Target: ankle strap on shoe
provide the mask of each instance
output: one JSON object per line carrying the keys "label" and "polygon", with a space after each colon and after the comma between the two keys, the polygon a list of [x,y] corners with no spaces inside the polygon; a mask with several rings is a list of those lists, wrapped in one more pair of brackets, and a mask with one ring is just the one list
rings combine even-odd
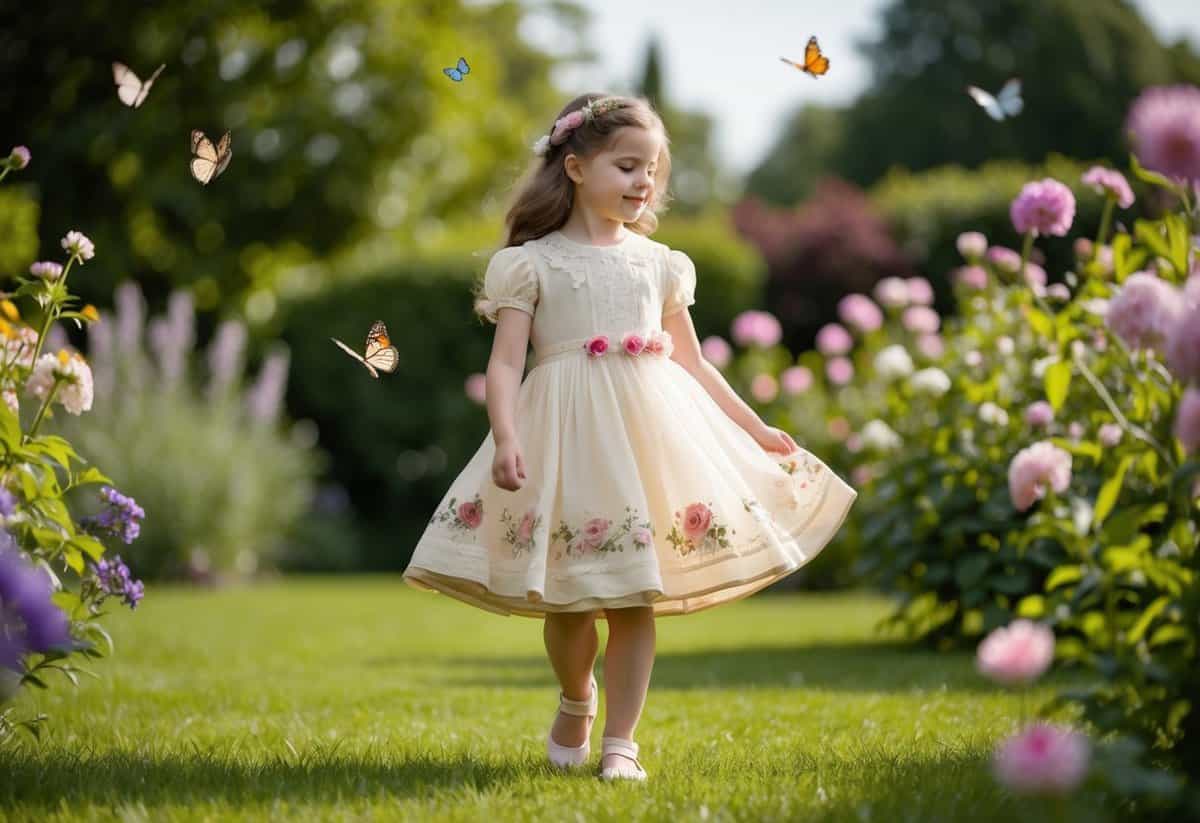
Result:
{"label": "ankle strap on shoe", "polygon": [[612,737],[602,737],[602,750],[603,754],[618,754],[627,756],[636,759],[639,751],[639,746],[635,741]]}
{"label": "ankle strap on shoe", "polygon": [[560,690],[560,711],[565,714],[580,716],[590,716],[595,713],[597,702],[597,685],[593,676],[590,682],[591,694],[587,700],[575,700],[567,698]]}

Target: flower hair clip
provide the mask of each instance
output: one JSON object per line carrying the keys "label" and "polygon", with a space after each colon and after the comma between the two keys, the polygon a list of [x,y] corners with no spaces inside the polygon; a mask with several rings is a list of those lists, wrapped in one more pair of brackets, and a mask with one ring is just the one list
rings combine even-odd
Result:
{"label": "flower hair clip", "polygon": [[624,104],[618,97],[592,99],[584,106],[568,113],[556,121],[550,133],[541,137],[533,146],[533,153],[538,156],[545,156],[552,146],[562,145],[569,137],[570,133],[585,123],[592,122],[595,118],[615,109],[623,107]]}

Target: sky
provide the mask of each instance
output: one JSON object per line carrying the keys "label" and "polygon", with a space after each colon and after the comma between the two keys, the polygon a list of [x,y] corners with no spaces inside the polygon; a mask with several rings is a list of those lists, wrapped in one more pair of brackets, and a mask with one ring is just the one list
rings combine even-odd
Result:
{"label": "sky", "polygon": [[[750,171],[774,142],[772,130],[784,121],[785,116],[807,102],[842,105],[856,98],[869,82],[868,66],[856,53],[855,42],[876,35],[878,13],[887,0],[837,0],[833,3],[810,0],[738,0],[718,4],[710,0],[580,0],[594,15],[588,40],[600,55],[596,65],[563,71],[554,79],[567,97],[586,90],[628,91],[640,74],[651,34],[659,36],[668,97],[677,105],[704,110],[715,118],[715,147],[725,167],[736,173]],[[1200,50],[1200,3],[1195,0],[1133,0],[1160,38],[1169,43],[1186,36]],[[778,56],[800,59],[808,36],[815,33],[831,62],[830,72],[818,81],[780,63]],[[553,34],[546,28],[531,24],[523,33],[532,42],[553,50]]]}

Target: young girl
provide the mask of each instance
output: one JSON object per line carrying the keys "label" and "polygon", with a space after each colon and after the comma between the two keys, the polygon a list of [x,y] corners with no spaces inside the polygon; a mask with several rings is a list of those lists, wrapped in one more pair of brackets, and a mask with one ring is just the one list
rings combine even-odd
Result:
{"label": "young girl", "polygon": [[[559,710],[547,738],[548,760],[560,767],[583,765],[590,755],[589,737],[598,702],[593,668],[598,650],[597,617],[609,624],[604,669],[607,694],[600,777],[646,779],[632,737],[645,701],[655,650],[655,617],[690,613],[745,597],[798,570],[814,558],[837,532],[858,493],[784,432],[765,424],[731,389],[718,370],[703,359],[687,306],[694,304],[695,270],[688,256],[650,239],[667,190],[670,162],[663,122],[644,100],[588,93],[565,106],[550,133],[535,144],[536,167],[507,216],[508,243],[488,264],[475,310],[497,326],[486,374],[486,403],[492,430],[448,491],[418,544],[403,577],[412,586],[438,591],[489,611],[543,618],[545,647],[561,688]],[[523,371],[529,342],[536,360],[526,377]]]}

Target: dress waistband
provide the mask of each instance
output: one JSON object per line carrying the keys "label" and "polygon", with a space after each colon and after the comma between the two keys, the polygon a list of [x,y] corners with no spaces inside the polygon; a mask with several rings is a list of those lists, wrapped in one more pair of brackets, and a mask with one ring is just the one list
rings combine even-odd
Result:
{"label": "dress waistband", "polygon": [[[625,336],[597,335],[562,341],[540,347],[535,351],[534,368],[548,362],[570,356],[590,356],[590,359],[603,359],[607,357],[669,357],[673,349],[671,335],[662,329],[645,334],[639,334],[643,345],[636,355],[625,348],[621,342]],[[602,354],[589,354],[602,348]]]}

